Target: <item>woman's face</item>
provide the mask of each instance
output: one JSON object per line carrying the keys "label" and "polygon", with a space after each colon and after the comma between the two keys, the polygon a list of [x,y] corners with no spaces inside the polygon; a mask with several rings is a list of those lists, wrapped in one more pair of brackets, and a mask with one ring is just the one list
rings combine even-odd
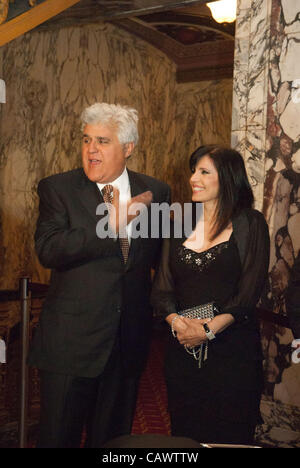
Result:
{"label": "woman's face", "polygon": [[212,160],[209,156],[205,155],[198,161],[195,167],[195,170],[190,179],[190,182],[192,190],[192,200],[196,202],[202,202],[204,203],[213,201],[214,202],[218,199],[219,193],[219,179],[217,170]]}

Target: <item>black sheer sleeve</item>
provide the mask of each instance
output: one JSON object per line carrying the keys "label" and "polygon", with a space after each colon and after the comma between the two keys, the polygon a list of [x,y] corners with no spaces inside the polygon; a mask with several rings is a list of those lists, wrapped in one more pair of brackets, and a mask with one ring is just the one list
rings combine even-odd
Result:
{"label": "black sheer sleeve", "polygon": [[[269,263],[270,244],[268,227],[263,215],[259,212],[253,209],[251,217],[249,217],[249,229],[247,247],[244,260],[242,263],[242,275],[237,290],[237,294],[229,300],[222,312],[231,314],[237,322],[242,322],[250,318],[249,314],[253,314],[255,307],[258,302],[267,278]],[[247,237],[247,232],[243,234]],[[242,236],[242,233],[237,234]]]}
{"label": "black sheer sleeve", "polygon": [[177,306],[174,291],[174,284],[172,276],[169,265],[170,247],[170,239],[164,239],[162,248],[161,259],[159,266],[154,279],[152,291],[151,296],[151,303],[154,309],[156,315],[163,319],[167,317],[170,313],[177,313]]}

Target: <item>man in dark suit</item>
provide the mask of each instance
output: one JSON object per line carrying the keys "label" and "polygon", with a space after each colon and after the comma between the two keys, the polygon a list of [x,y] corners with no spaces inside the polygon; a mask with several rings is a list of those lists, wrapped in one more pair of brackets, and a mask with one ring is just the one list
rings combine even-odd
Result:
{"label": "man in dark suit", "polygon": [[[125,215],[134,202],[142,202],[146,207],[149,224],[151,220],[149,207],[151,202],[161,203],[170,201],[170,191],[167,185],[153,178],[126,169],[126,162],[138,140],[137,125],[137,112],[131,108],[103,103],[97,103],[85,110],[82,115],[83,140],[82,145],[82,168],[48,177],[39,183],[40,210],[35,237],[37,254],[42,265],[52,269],[50,286],[29,355],[29,364],[39,368],[41,377],[41,414],[39,447],[79,447],[83,428],[86,424],[86,447],[98,447],[113,437],[130,433],[137,395],[138,379],[146,359],[151,330],[151,308],[149,304],[149,297],[151,286],[151,268],[155,267],[160,252],[161,238],[137,237],[133,235],[134,223],[138,218],[121,226],[109,215],[110,229],[116,235],[104,238],[99,233],[99,218],[96,214],[97,206],[108,201],[102,191],[107,184],[112,191],[112,204],[118,214],[120,209]],[[124,253],[123,240],[129,245],[129,253]]]}

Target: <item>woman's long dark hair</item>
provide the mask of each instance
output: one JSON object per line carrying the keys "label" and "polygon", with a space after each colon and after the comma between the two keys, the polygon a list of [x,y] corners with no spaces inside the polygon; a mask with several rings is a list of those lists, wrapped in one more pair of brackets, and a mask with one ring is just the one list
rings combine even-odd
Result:
{"label": "woman's long dark hair", "polygon": [[252,208],[254,200],[252,189],[249,182],[245,167],[244,161],[240,153],[234,149],[222,147],[217,145],[209,145],[205,146],[201,146],[194,151],[190,157],[189,165],[193,173],[197,164],[203,156],[209,156],[213,162],[218,173],[219,181],[219,192],[213,233],[211,240],[215,239],[228,225],[234,217],[238,215],[241,211]]}

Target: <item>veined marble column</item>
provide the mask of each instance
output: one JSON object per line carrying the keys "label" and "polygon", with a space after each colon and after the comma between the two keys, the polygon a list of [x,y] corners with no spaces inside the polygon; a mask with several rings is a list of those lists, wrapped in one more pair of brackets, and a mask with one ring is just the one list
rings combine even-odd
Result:
{"label": "veined marble column", "polygon": [[267,116],[267,101],[269,50],[270,24],[271,0],[239,0],[238,5],[237,22],[236,26],[233,103],[232,124],[232,146],[239,150],[244,157],[250,179],[254,192],[257,208],[262,210],[264,191]]}
{"label": "veined marble column", "polygon": [[[232,127],[232,146],[238,149],[244,157],[256,201],[256,208],[263,212],[269,225],[271,241],[271,252],[268,289],[262,300],[263,307],[277,314],[286,315],[285,294],[295,259],[299,255],[300,245],[300,66],[300,0],[239,0],[237,16]],[[291,343],[293,339],[290,329],[268,322],[262,322],[262,336],[265,359],[265,395],[262,404],[262,412],[266,425],[260,436],[264,441],[281,446],[289,445],[300,446],[300,364],[291,363]]]}

